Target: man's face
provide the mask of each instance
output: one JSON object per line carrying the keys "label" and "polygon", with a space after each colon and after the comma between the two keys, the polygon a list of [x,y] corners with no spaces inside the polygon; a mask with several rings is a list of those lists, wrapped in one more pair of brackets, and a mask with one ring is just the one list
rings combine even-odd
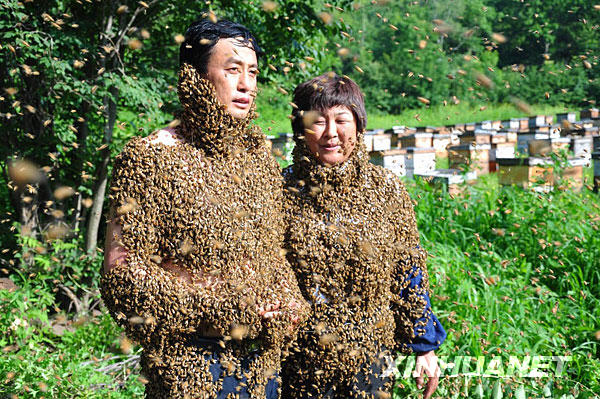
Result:
{"label": "man's face", "polygon": [[207,72],[205,77],[215,86],[217,98],[221,103],[227,107],[227,111],[234,117],[240,119],[245,118],[249,112],[256,94],[258,70],[256,53],[247,43],[243,43],[237,38],[219,39],[213,48],[207,64]]}

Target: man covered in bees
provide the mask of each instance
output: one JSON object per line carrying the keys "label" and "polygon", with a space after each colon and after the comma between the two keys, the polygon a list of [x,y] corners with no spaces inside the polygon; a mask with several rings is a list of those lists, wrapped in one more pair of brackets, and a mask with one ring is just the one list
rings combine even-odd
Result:
{"label": "man covered in bees", "polygon": [[190,26],[181,45],[178,91],[182,110],[175,123],[145,138],[133,138],[115,160],[111,193],[111,209],[101,290],[104,301],[117,323],[124,327],[128,335],[143,346],[142,371],[147,380],[146,397],[154,398],[277,398],[281,357],[293,339],[297,325],[307,317],[308,307],[299,290],[293,273],[281,249],[284,229],[282,213],[282,182],[278,166],[266,147],[264,135],[250,123],[255,118],[254,101],[257,86],[258,58],[262,52],[256,40],[244,26],[227,21],[200,20]]}

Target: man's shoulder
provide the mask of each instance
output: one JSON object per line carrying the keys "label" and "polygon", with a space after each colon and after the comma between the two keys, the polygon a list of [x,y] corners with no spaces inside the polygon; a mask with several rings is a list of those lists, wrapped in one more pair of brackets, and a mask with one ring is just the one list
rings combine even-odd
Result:
{"label": "man's shoulder", "polygon": [[167,154],[165,150],[174,148],[184,142],[183,138],[177,134],[175,130],[170,128],[164,128],[156,131],[145,137],[134,137],[128,141],[116,158],[114,163],[118,166],[123,163],[127,164],[152,165],[158,166],[164,162],[160,162]]}
{"label": "man's shoulder", "polygon": [[171,147],[184,142],[183,137],[178,134],[174,128],[169,127],[165,127],[158,130],[154,132],[148,136],[141,139],[144,142],[148,144],[153,146],[158,145],[163,145]]}

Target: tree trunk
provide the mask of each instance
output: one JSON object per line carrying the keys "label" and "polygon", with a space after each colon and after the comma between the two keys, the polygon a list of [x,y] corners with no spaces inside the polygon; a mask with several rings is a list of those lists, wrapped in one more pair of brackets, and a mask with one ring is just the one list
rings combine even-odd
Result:
{"label": "tree trunk", "polygon": [[98,233],[102,216],[102,212],[108,178],[108,165],[110,161],[110,145],[116,120],[117,108],[118,88],[113,86],[109,88],[110,95],[105,96],[104,101],[105,124],[103,144],[107,146],[101,152],[101,162],[97,171],[98,180],[96,182],[93,194],[93,203],[88,218],[88,223],[86,235],[86,250],[88,254],[92,254],[97,249]]}

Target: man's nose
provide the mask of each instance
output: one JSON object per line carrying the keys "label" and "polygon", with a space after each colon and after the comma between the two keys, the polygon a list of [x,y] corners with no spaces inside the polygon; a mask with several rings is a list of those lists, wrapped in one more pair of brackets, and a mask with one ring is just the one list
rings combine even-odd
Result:
{"label": "man's nose", "polygon": [[247,92],[251,90],[251,85],[250,78],[251,80],[250,73],[247,71],[243,71],[239,76],[237,88],[239,92]]}

